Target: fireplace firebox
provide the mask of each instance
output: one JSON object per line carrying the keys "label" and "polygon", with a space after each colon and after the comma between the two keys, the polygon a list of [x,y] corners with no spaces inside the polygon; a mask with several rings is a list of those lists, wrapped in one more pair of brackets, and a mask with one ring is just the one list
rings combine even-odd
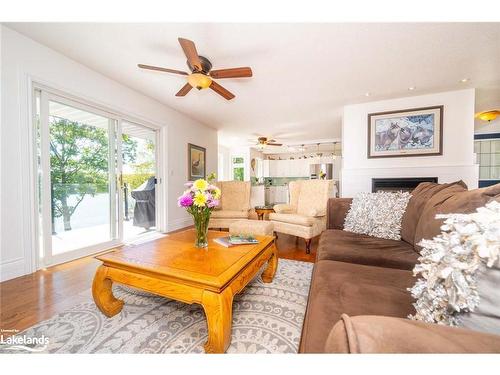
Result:
{"label": "fireplace firebox", "polygon": [[413,177],[411,178],[372,178],[372,192],[383,191],[411,191],[419,184],[423,182],[431,182],[438,183],[438,177]]}

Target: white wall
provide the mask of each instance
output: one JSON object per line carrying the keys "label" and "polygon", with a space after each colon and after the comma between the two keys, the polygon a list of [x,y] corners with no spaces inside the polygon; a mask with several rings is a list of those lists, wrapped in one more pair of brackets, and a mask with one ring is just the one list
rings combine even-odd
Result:
{"label": "white wall", "polygon": [[[474,119],[474,89],[463,90],[374,102],[345,106],[344,111],[342,129],[343,163],[341,178],[341,195],[345,197],[351,197],[361,191],[371,191],[371,179],[387,177],[438,177],[439,182],[449,182],[461,179],[465,181],[470,188],[476,188],[478,183],[478,169],[473,151]],[[367,115],[371,113],[430,106],[444,105],[443,122],[443,155],[435,156],[367,159]]]}
{"label": "white wall", "polygon": [[219,154],[222,154],[222,165],[218,165],[218,170],[222,171],[217,177],[218,180],[223,181],[232,180],[231,165],[231,152],[229,148],[219,144],[218,149]]}
{"label": "white wall", "polygon": [[161,126],[167,130],[163,140],[167,162],[161,174],[167,179],[167,203],[163,209],[168,224],[163,229],[171,230],[188,225],[190,221],[188,214],[176,205],[176,198],[183,192],[183,185],[187,177],[187,142],[207,148],[207,172],[216,171],[217,165],[217,135],[215,130],[201,124],[150,98],[132,90],[0,24],[1,48],[1,156],[1,224],[0,281],[32,272],[34,268],[34,229],[32,225],[32,199],[30,192],[34,182],[30,180],[31,160],[29,134],[30,121],[28,110],[30,77],[41,82],[82,98]]}

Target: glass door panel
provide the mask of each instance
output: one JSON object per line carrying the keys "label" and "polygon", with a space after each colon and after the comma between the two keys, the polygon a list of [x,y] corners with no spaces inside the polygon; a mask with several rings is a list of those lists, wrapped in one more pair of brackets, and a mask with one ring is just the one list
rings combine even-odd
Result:
{"label": "glass door panel", "polygon": [[121,126],[121,183],[121,212],[123,227],[123,241],[129,241],[142,237],[156,230],[156,131],[134,123],[122,121]]}
{"label": "glass door panel", "polygon": [[50,233],[49,257],[51,264],[60,256],[67,258],[68,253],[86,249],[90,250],[117,238],[116,193],[115,195],[116,163],[115,136],[116,120],[74,107],[57,100],[49,99],[48,104],[48,131],[46,135],[48,139],[48,152],[47,169],[50,177],[45,185],[47,190],[46,201],[50,211],[50,223],[46,224]]}

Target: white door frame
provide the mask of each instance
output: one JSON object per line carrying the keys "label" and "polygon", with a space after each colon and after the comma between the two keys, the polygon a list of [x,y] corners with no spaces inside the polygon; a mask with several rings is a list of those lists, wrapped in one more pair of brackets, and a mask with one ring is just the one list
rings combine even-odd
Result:
{"label": "white door frame", "polygon": [[[127,121],[156,131],[155,163],[157,183],[156,188],[156,207],[157,231],[166,232],[167,228],[167,209],[161,209],[166,201],[167,185],[163,177],[163,172],[166,167],[166,156],[167,131],[166,127],[120,111],[113,110],[101,104],[84,99],[53,87],[31,77],[28,77],[29,108],[29,129],[28,133],[31,145],[31,181],[37,182],[38,166],[36,144],[35,119],[36,115],[35,100],[37,90],[41,92],[41,99],[49,101],[49,97],[54,97],[72,106],[109,118],[116,120],[117,136],[121,133],[121,121]],[[32,198],[31,216],[28,218],[34,230],[30,233],[32,248],[32,272],[49,265],[40,263],[40,234],[43,234],[43,248],[44,252],[48,249],[47,242],[51,240],[51,229],[47,236],[47,228],[52,225],[40,225],[38,212],[39,202],[36,184],[29,187]],[[51,259],[50,265],[55,265],[109,249],[122,244],[123,236],[123,228],[122,224],[123,216],[122,210],[118,209],[117,223],[118,227],[117,238],[109,242],[61,254],[57,260]],[[43,205],[43,215],[46,219],[48,209],[50,221],[50,206]],[[48,176],[43,176],[45,186],[50,186],[50,173]],[[47,161],[42,161],[44,170],[47,170]],[[117,152],[121,152],[121,143],[118,141]],[[48,117],[44,114],[40,120],[45,122]],[[115,177],[113,183],[117,188],[117,182]],[[50,171],[50,158],[46,157],[49,161],[48,166]],[[49,185],[45,185],[48,177]],[[41,198],[47,202],[46,196]],[[117,198],[116,204],[120,204]],[[43,192],[44,196],[48,192]]]}

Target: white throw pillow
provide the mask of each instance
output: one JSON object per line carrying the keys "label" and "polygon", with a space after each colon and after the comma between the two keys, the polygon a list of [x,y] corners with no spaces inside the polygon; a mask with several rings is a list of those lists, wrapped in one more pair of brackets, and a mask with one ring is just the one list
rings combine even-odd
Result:
{"label": "white throw pillow", "polygon": [[460,319],[460,325],[466,328],[500,335],[500,268],[498,264],[491,268],[482,267],[477,276],[477,288],[480,299],[479,304],[472,312],[464,312]]}
{"label": "white throw pillow", "polygon": [[359,193],[353,200],[344,222],[344,230],[386,239],[401,240],[401,234],[400,236],[402,218],[411,195],[407,192],[380,192],[372,193]]}
{"label": "white throw pillow", "polygon": [[417,312],[408,318],[422,321],[453,326],[460,326],[476,330],[499,334],[500,328],[500,202],[493,201],[471,214],[436,215],[437,219],[446,219],[441,227],[442,233],[431,240],[424,239],[418,244],[423,247],[419,261],[412,272],[421,276],[410,290],[412,295],[416,300],[413,304]]}

